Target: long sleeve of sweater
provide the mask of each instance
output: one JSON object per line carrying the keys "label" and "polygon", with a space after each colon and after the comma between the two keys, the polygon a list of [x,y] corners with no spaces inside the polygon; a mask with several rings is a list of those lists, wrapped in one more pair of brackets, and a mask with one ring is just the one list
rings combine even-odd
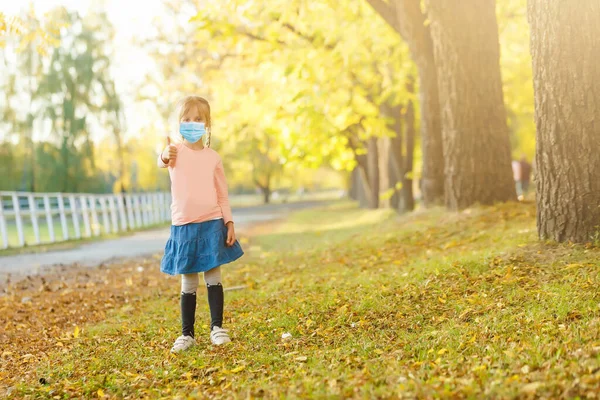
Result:
{"label": "long sleeve of sweater", "polygon": [[217,193],[217,203],[221,209],[225,225],[229,222],[233,221],[232,213],[231,208],[229,203],[227,182],[224,171],[224,168],[221,160],[219,160],[216,167],[214,176],[216,193]]}

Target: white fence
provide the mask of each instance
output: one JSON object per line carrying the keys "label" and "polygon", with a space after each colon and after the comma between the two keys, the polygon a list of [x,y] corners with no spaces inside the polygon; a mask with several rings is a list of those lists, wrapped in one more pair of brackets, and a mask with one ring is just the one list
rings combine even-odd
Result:
{"label": "white fence", "polygon": [[[110,194],[105,195],[85,194],[0,192],[0,248],[17,247],[92,237],[103,234],[116,233],[164,223],[170,221],[170,193]],[[60,236],[56,233],[60,230]]]}

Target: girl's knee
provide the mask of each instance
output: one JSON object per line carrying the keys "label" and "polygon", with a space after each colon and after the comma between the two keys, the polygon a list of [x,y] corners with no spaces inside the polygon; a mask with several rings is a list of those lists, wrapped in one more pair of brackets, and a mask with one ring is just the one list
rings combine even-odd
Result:
{"label": "girl's knee", "polygon": [[195,273],[191,274],[184,274],[180,276],[182,277],[181,284],[181,289],[182,293],[195,293],[197,290],[199,284],[199,280],[198,273]]}
{"label": "girl's knee", "polygon": [[221,271],[219,266],[208,271],[204,272],[204,278],[205,282],[208,286],[219,285],[221,284]]}

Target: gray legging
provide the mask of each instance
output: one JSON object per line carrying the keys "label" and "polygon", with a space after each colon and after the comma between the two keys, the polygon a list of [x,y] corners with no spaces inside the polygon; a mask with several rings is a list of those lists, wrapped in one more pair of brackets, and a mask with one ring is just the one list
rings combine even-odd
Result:
{"label": "gray legging", "polygon": [[[182,293],[196,293],[199,283],[199,273],[193,273],[191,274],[182,274],[181,285],[181,289]],[[219,266],[208,271],[204,272],[204,279],[206,284],[210,286],[217,285],[221,283],[221,270]]]}

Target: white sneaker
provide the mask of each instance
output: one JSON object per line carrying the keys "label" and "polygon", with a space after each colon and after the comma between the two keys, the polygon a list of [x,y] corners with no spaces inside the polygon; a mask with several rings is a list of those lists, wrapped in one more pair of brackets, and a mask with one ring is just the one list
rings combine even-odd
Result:
{"label": "white sneaker", "polygon": [[217,326],[215,326],[212,330],[210,335],[211,341],[213,344],[218,345],[222,345],[231,342],[231,340],[228,334],[228,330],[222,328]]}
{"label": "white sneaker", "polygon": [[175,342],[171,350],[172,353],[175,353],[187,350],[187,349],[196,344],[196,343],[194,338],[190,336],[185,336],[181,335],[183,336],[178,337]]}

